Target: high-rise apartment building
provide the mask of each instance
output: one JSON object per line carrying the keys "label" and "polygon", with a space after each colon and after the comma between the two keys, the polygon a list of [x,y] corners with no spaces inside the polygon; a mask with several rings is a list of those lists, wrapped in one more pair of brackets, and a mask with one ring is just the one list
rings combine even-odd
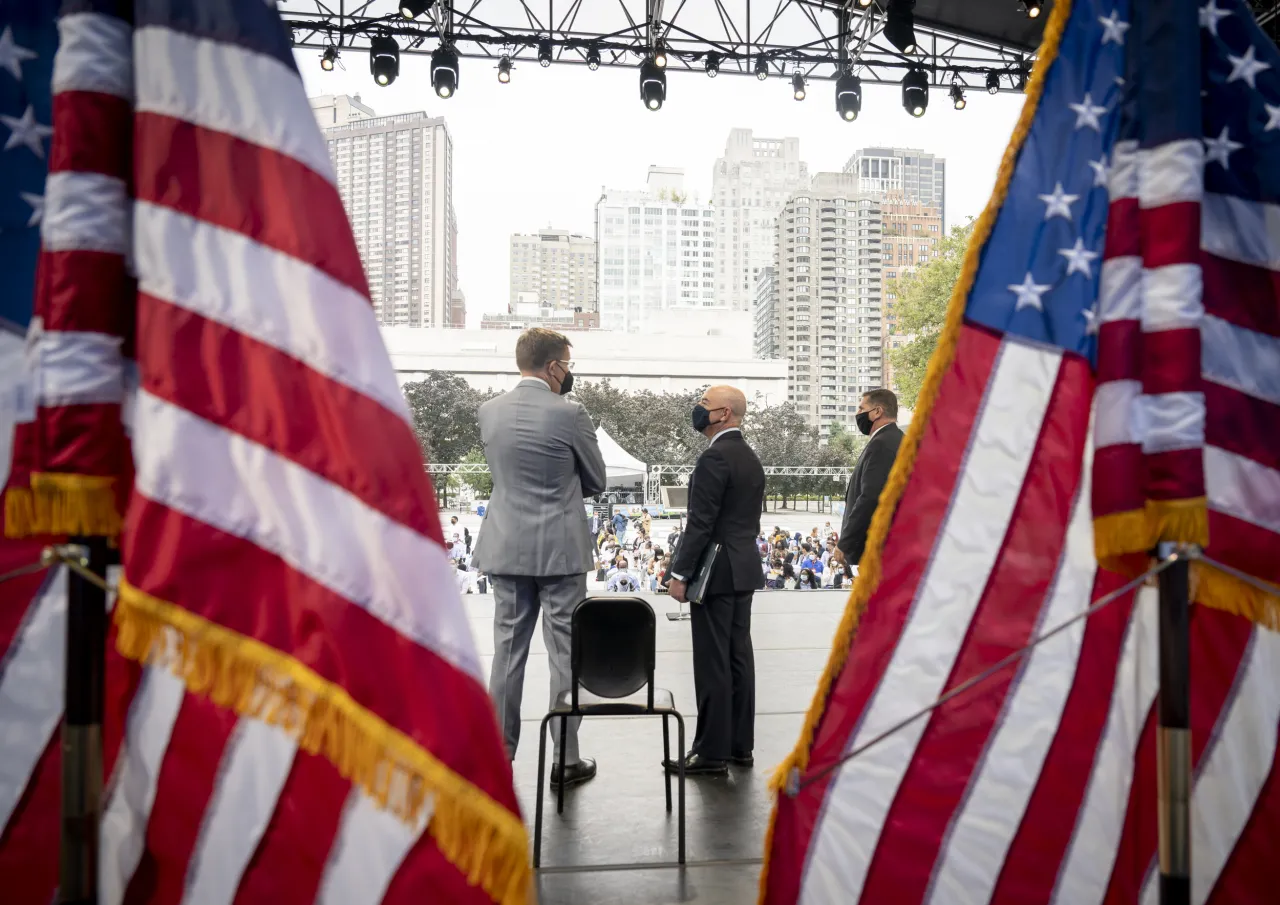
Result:
{"label": "high-rise apartment building", "polygon": [[444,326],[454,329],[466,329],[466,306],[465,295],[459,287],[452,294],[446,316]]}
{"label": "high-rise apartment building", "polygon": [[310,105],[317,120],[322,129],[376,117],[376,113],[361,101],[360,96],[336,95],[321,95],[309,98]]}
{"label": "high-rise apartment building", "polygon": [[653,325],[666,310],[717,307],[714,285],[715,247],[713,209],[683,189],[683,170],[650,166],[646,191],[604,190],[596,206],[596,227],[599,310],[602,329],[640,332]]}
{"label": "high-rise apartment building", "polygon": [[444,120],[417,113],[359,119],[323,130],[334,163],[338,185],[369,281],[372,299],[380,324],[446,327],[457,284],[456,259],[457,228],[452,195],[452,142]]}
{"label": "high-rise apartment building", "polygon": [[881,147],[857,150],[844,167],[844,172],[856,176],[859,191],[875,198],[895,197],[937,208],[941,225],[945,230],[945,158],[916,149],[886,148]]}
{"label": "high-rise apartment building", "polygon": [[936,207],[892,197],[880,201],[883,223],[881,254],[883,269],[883,340],[885,352],[885,384],[892,389],[895,385],[890,351],[900,347],[912,339],[912,335],[900,332],[896,312],[897,288],[894,281],[932,260],[942,237],[942,224],[940,211]]}
{"label": "high-rise apartment building", "polygon": [[799,157],[799,139],[792,137],[779,139],[757,138],[750,129],[731,129],[724,156],[715,163],[712,185],[718,259],[716,274],[716,300],[732,310],[750,310],[755,297],[756,279],[762,269],[774,263],[777,217],[787,199],[797,190],[808,185],[808,167]]}
{"label": "high-rise apartment building", "polygon": [[510,304],[514,305],[527,293],[535,294],[539,303],[554,309],[580,309],[593,312],[596,307],[596,244],[594,238],[571,234],[564,230],[545,229],[533,234],[515,234],[510,237]]}
{"label": "high-rise apartment building", "polygon": [[777,222],[778,303],[774,320],[783,356],[788,359],[788,398],[825,439],[833,422],[852,427],[861,394],[884,384],[881,315],[881,216],[879,202],[858,192],[853,174],[818,173],[809,188],[796,193],[786,202]]}
{"label": "high-rise apartment building", "polygon": [[783,350],[778,307],[780,303],[778,272],[777,267],[771,264],[762,269],[756,277],[754,311],[754,331],[753,354],[756,359],[775,359],[783,357]]}

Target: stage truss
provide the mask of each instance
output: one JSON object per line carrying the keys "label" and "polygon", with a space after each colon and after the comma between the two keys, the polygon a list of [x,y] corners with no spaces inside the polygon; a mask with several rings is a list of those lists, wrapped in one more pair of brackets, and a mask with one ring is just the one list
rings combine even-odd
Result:
{"label": "stage truss", "polygon": [[[505,54],[516,67],[537,67],[539,42],[550,41],[552,65],[586,65],[590,49],[597,50],[601,66],[636,67],[661,41],[668,59],[667,72],[704,72],[708,54],[717,54],[721,75],[754,75],[758,60],[766,61],[770,77],[791,77],[798,71],[808,80],[833,79],[848,67],[866,83],[899,84],[908,67],[923,67],[933,86],[985,90],[989,73],[996,73],[1001,91],[1021,91],[1035,57],[1032,46],[965,33],[929,22],[917,12],[915,26],[917,49],[911,56],[899,52],[883,36],[888,0],[872,0],[867,8],[852,0],[554,0],[436,0],[414,21],[401,16],[399,0],[281,0],[280,9],[296,46],[320,51],[335,46],[348,67],[366,67],[370,36],[394,35],[403,54],[429,54],[445,39],[461,56],[497,62]],[[1016,0],[1007,0],[1008,17],[1025,16]]]}

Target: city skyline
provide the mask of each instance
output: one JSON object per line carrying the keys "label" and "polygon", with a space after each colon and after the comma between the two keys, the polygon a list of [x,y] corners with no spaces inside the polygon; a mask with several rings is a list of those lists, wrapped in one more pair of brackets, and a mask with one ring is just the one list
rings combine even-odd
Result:
{"label": "city skyline", "polygon": [[[979,213],[988,196],[1006,142],[1023,98],[1005,94],[973,101],[965,111],[952,111],[939,95],[925,117],[917,120],[903,113],[896,88],[868,85],[862,114],[855,124],[841,122],[820,91],[804,104],[793,101],[783,80],[712,80],[692,74],[675,76],[663,111],[651,113],[634,101],[634,73],[625,70],[519,67],[510,85],[499,85],[480,61],[467,61],[468,89],[446,103],[431,94],[425,60],[404,57],[400,78],[389,89],[374,86],[364,66],[322,73],[315,52],[299,51],[295,54],[310,94],[357,94],[381,115],[417,111],[446,120],[454,145],[454,206],[458,214],[458,282],[467,296],[468,320],[474,327],[485,312],[505,312],[510,297],[508,255],[509,236],[550,226],[593,236],[595,208],[602,186],[640,190],[649,164],[684,168],[687,189],[710,201],[712,166],[723,155],[726,137],[733,128],[748,128],[759,136],[798,136],[810,172],[841,170],[855,150],[865,147],[911,147],[946,155],[949,172],[946,202],[949,225]],[[976,141],[948,144],[959,119]]]}

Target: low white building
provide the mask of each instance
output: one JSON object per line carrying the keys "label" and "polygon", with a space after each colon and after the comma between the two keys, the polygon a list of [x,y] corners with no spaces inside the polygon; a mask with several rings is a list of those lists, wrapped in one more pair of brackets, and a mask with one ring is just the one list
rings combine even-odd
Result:
{"label": "low white building", "polygon": [[[576,380],[596,382],[608,378],[613,386],[625,391],[683,392],[711,384],[728,383],[740,388],[750,400],[759,396],[768,404],[778,404],[787,397],[787,360],[757,360],[752,356],[753,318],[751,312],[698,311],[666,312],[661,323],[643,333],[597,330],[569,332]],[[515,362],[515,345],[521,331],[461,330],[384,327],[382,332],[401,385],[424,378],[432,370],[458,374],[479,390],[507,390],[520,379]]]}

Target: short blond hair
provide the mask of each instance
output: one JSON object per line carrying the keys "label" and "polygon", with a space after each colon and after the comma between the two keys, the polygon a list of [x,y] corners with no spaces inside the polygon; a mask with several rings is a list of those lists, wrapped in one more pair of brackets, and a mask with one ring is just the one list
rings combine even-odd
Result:
{"label": "short blond hair", "polygon": [[516,360],[518,368],[522,373],[530,373],[539,371],[553,361],[561,359],[566,349],[572,345],[565,335],[549,329],[538,327],[533,327],[523,332],[516,343]]}

